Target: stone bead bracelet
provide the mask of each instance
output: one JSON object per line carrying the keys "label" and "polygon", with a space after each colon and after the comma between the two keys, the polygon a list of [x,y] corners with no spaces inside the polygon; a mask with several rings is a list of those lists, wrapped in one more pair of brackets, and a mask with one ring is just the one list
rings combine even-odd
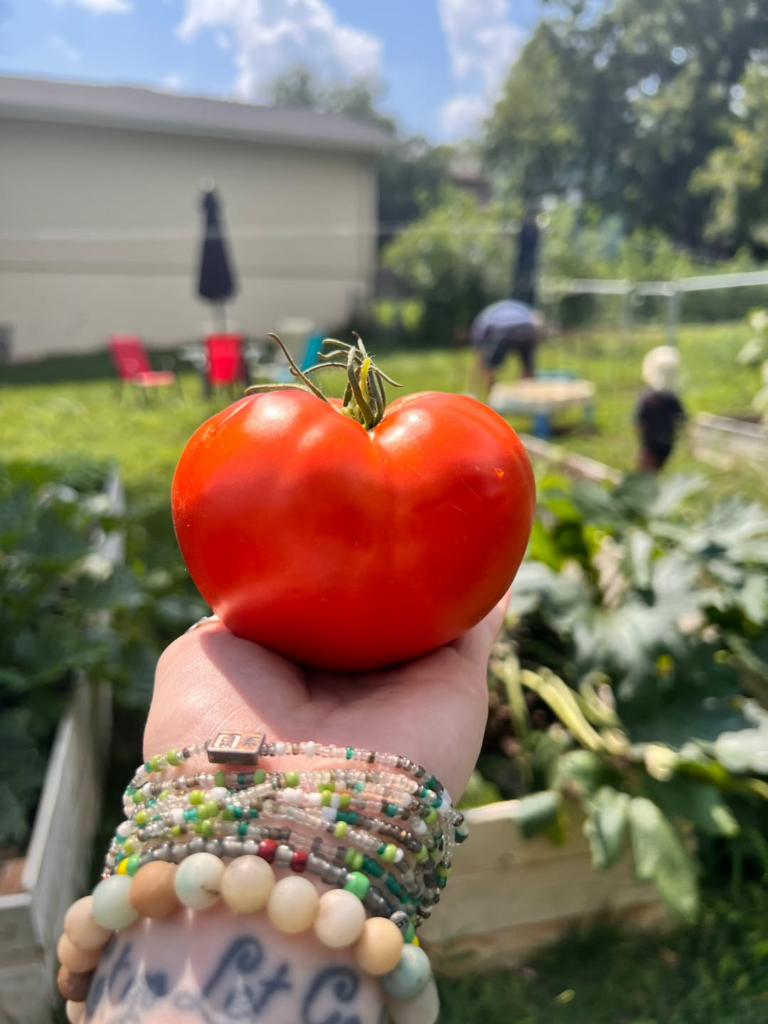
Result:
{"label": "stone bead bracelet", "polygon": [[88,989],[102,949],[114,933],[132,925],[138,918],[165,919],[184,906],[193,911],[204,911],[222,900],[236,914],[253,914],[264,910],[273,926],[285,935],[297,935],[312,929],[320,943],[332,950],[351,949],[358,969],[382,980],[393,1021],[434,1023],[439,1005],[429,962],[414,936],[409,941],[395,921],[368,916],[359,894],[352,890],[329,890],[321,895],[312,883],[299,875],[289,875],[277,880],[271,866],[262,858],[246,855],[225,864],[220,858],[206,852],[192,854],[179,865],[157,860],[143,865],[134,876],[114,875],[100,882],[91,896],[79,900],[67,913],[57,952],[62,965],[58,987],[67,1000],[67,1018],[75,1024],[83,1020]]}
{"label": "stone bead bracelet", "polygon": [[[181,841],[160,844],[141,854],[134,854],[121,860],[113,874],[132,877],[146,864],[156,861],[180,864],[188,858],[202,852],[231,859],[243,856],[256,856],[275,866],[288,868],[296,874],[310,873],[329,886],[352,889],[364,902],[367,909],[375,916],[405,918],[415,924],[429,916],[429,909],[437,900],[428,896],[409,897],[392,875],[386,875],[384,885],[377,884],[385,873],[381,870],[376,873],[377,865],[364,859],[356,871],[354,860],[325,858],[315,851],[320,848],[311,844],[307,852],[286,841],[268,838],[263,840],[227,838],[220,840],[196,836],[188,842]],[[103,878],[111,877],[108,872]]]}

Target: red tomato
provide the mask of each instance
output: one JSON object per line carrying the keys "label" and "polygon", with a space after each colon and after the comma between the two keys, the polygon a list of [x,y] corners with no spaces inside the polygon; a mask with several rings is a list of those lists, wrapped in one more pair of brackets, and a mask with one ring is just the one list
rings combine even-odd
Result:
{"label": "red tomato", "polygon": [[296,390],[245,397],[203,424],[187,444],[174,476],[172,498],[174,525],[186,564],[202,595],[234,634],[259,643],[299,662],[328,670],[368,670],[409,660],[449,642],[479,622],[505,593],[525,553],[534,515],[535,487],[530,461],[516,434],[498,414],[471,397],[429,392],[407,396],[389,405],[380,423],[369,431],[314,395]]}

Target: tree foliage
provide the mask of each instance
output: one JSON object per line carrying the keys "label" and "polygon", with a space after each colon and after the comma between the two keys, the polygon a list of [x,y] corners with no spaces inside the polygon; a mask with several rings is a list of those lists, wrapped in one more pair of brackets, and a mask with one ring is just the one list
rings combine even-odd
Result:
{"label": "tree foliage", "polygon": [[728,125],[728,142],[714,149],[703,166],[694,174],[693,187],[698,193],[708,195],[712,198],[706,233],[710,239],[728,244],[749,242],[763,250],[768,249],[768,151],[765,144],[768,139],[768,62],[756,61],[748,66],[741,84],[733,92],[734,121]]}
{"label": "tree foliage", "polygon": [[337,113],[392,133],[396,130],[396,120],[379,109],[383,91],[382,85],[372,80],[359,78],[349,83],[324,82],[308,67],[298,65],[273,80],[268,91],[269,101],[277,106],[313,109],[328,113]]}
{"label": "tree foliage", "polygon": [[449,345],[455,328],[467,328],[477,314],[491,299],[503,295],[508,286],[511,270],[511,243],[501,230],[503,212],[498,204],[481,205],[471,194],[448,186],[440,192],[439,202],[418,221],[400,233],[385,250],[383,264],[406,284],[411,294],[424,301],[421,343]]}
{"label": "tree foliage", "polygon": [[[628,227],[659,228],[679,242],[701,244],[712,200],[704,190],[691,188],[693,175],[706,164],[713,150],[728,144],[734,122],[733,99],[761,41],[768,39],[768,7],[753,0],[735,4],[726,0],[552,0],[545,4],[545,14],[510,74],[488,124],[487,147],[489,157],[512,189],[532,196],[577,190],[587,202],[596,202],[603,212],[619,214]],[[734,234],[733,244],[743,241]]]}

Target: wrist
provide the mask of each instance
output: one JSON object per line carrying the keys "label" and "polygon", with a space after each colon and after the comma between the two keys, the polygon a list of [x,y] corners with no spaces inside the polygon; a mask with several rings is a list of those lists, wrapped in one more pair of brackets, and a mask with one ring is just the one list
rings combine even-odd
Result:
{"label": "wrist", "polygon": [[[311,932],[337,957],[344,949],[357,970],[383,979],[395,1017],[432,1024],[437,1014],[437,994],[426,957],[419,948],[414,929],[437,902],[450,870],[451,841],[459,836],[461,822],[437,780],[407,758],[362,749],[304,742],[265,741],[264,737],[222,733],[208,746],[198,744],[152,756],[137,771],[124,793],[125,818],[109,848],[103,878],[83,912],[65,924],[63,950],[70,959],[59,982],[62,992],[77,1003],[91,979],[78,973],[76,949],[82,936],[81,917],[87,917],[86,941],[94,930],[100,943],[110,929],[120,933],[121,942],[139,915],[155,922],[178,914],[181,903],[193,912],[206,911],[200,925],[212,920],[209,910],[222,902],[239,917],[264,911],[271,929],[291,938]],[[227,764],[214,771],[193,770],[206,754]],[[269,772],[259,765],[286,761],[299,767]],[[253,939],[250,958],[263,959],[262,947]]]}
{"label": "wrist", "polygon": [[339,1020],[359,1018],[360,1024],[378,1024],[382,1017],[383,995],[379,981],[359,970],[349,950],[329,951],[310,933],[287,935],[274,928],[267,915],[237,915],[220,904],[199,914],[178,913],[164,920],[142,921],[119,933],[102,958],[90,988],[88,1021],[100,1022],[126,1017],[144,1024],[180,1024],[205,1019],[215,1024],[229,1024],[233,1021],[257,1019],[315,1024],[337,1014]]}

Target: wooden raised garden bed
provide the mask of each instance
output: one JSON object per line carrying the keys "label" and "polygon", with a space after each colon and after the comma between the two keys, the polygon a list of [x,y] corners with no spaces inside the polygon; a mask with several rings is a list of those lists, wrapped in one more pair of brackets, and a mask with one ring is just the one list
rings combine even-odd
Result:
{"label": "wooden raised garden bed", "polygon": [[40,1024],[49,1018],[55,992],[56,946],[67,907],[82,893],[87,885],[91,847],[99,817],[102,777],[111,727],[111,692],[107,684],[94,685],[83,679],[78,685],[67,714],[58,727],[26,857],[5,862],[0,873],[0,941],[0,1018],[19,1024]]}
{"label": "wooden raised garden bed", "polygon": [[739,463],[746,463],[756,468],[768,469],[768,429],[760,424],[733,418],[701,413],[695,417],[692,427],[692,447],[696,458],[721,468],[730,468]]}
{"label": "wooden raised garden bed", "polygon": [[420,932],[437,967],[451,974],[514,965],[542,945],[552,942],[570,928],[606,913],[619,922],[634,927],[660,927],[668,921],[668,914],[653,886],[636,881],[631,858],[628,854],[607,872],[594,869],[578,815],[572,812],[571,838],[559,848],[543,837],[525,839],[516,822],[518,802],[510,800],[469,811],[470,840],[456,852],[452,877],[439,906]]}

